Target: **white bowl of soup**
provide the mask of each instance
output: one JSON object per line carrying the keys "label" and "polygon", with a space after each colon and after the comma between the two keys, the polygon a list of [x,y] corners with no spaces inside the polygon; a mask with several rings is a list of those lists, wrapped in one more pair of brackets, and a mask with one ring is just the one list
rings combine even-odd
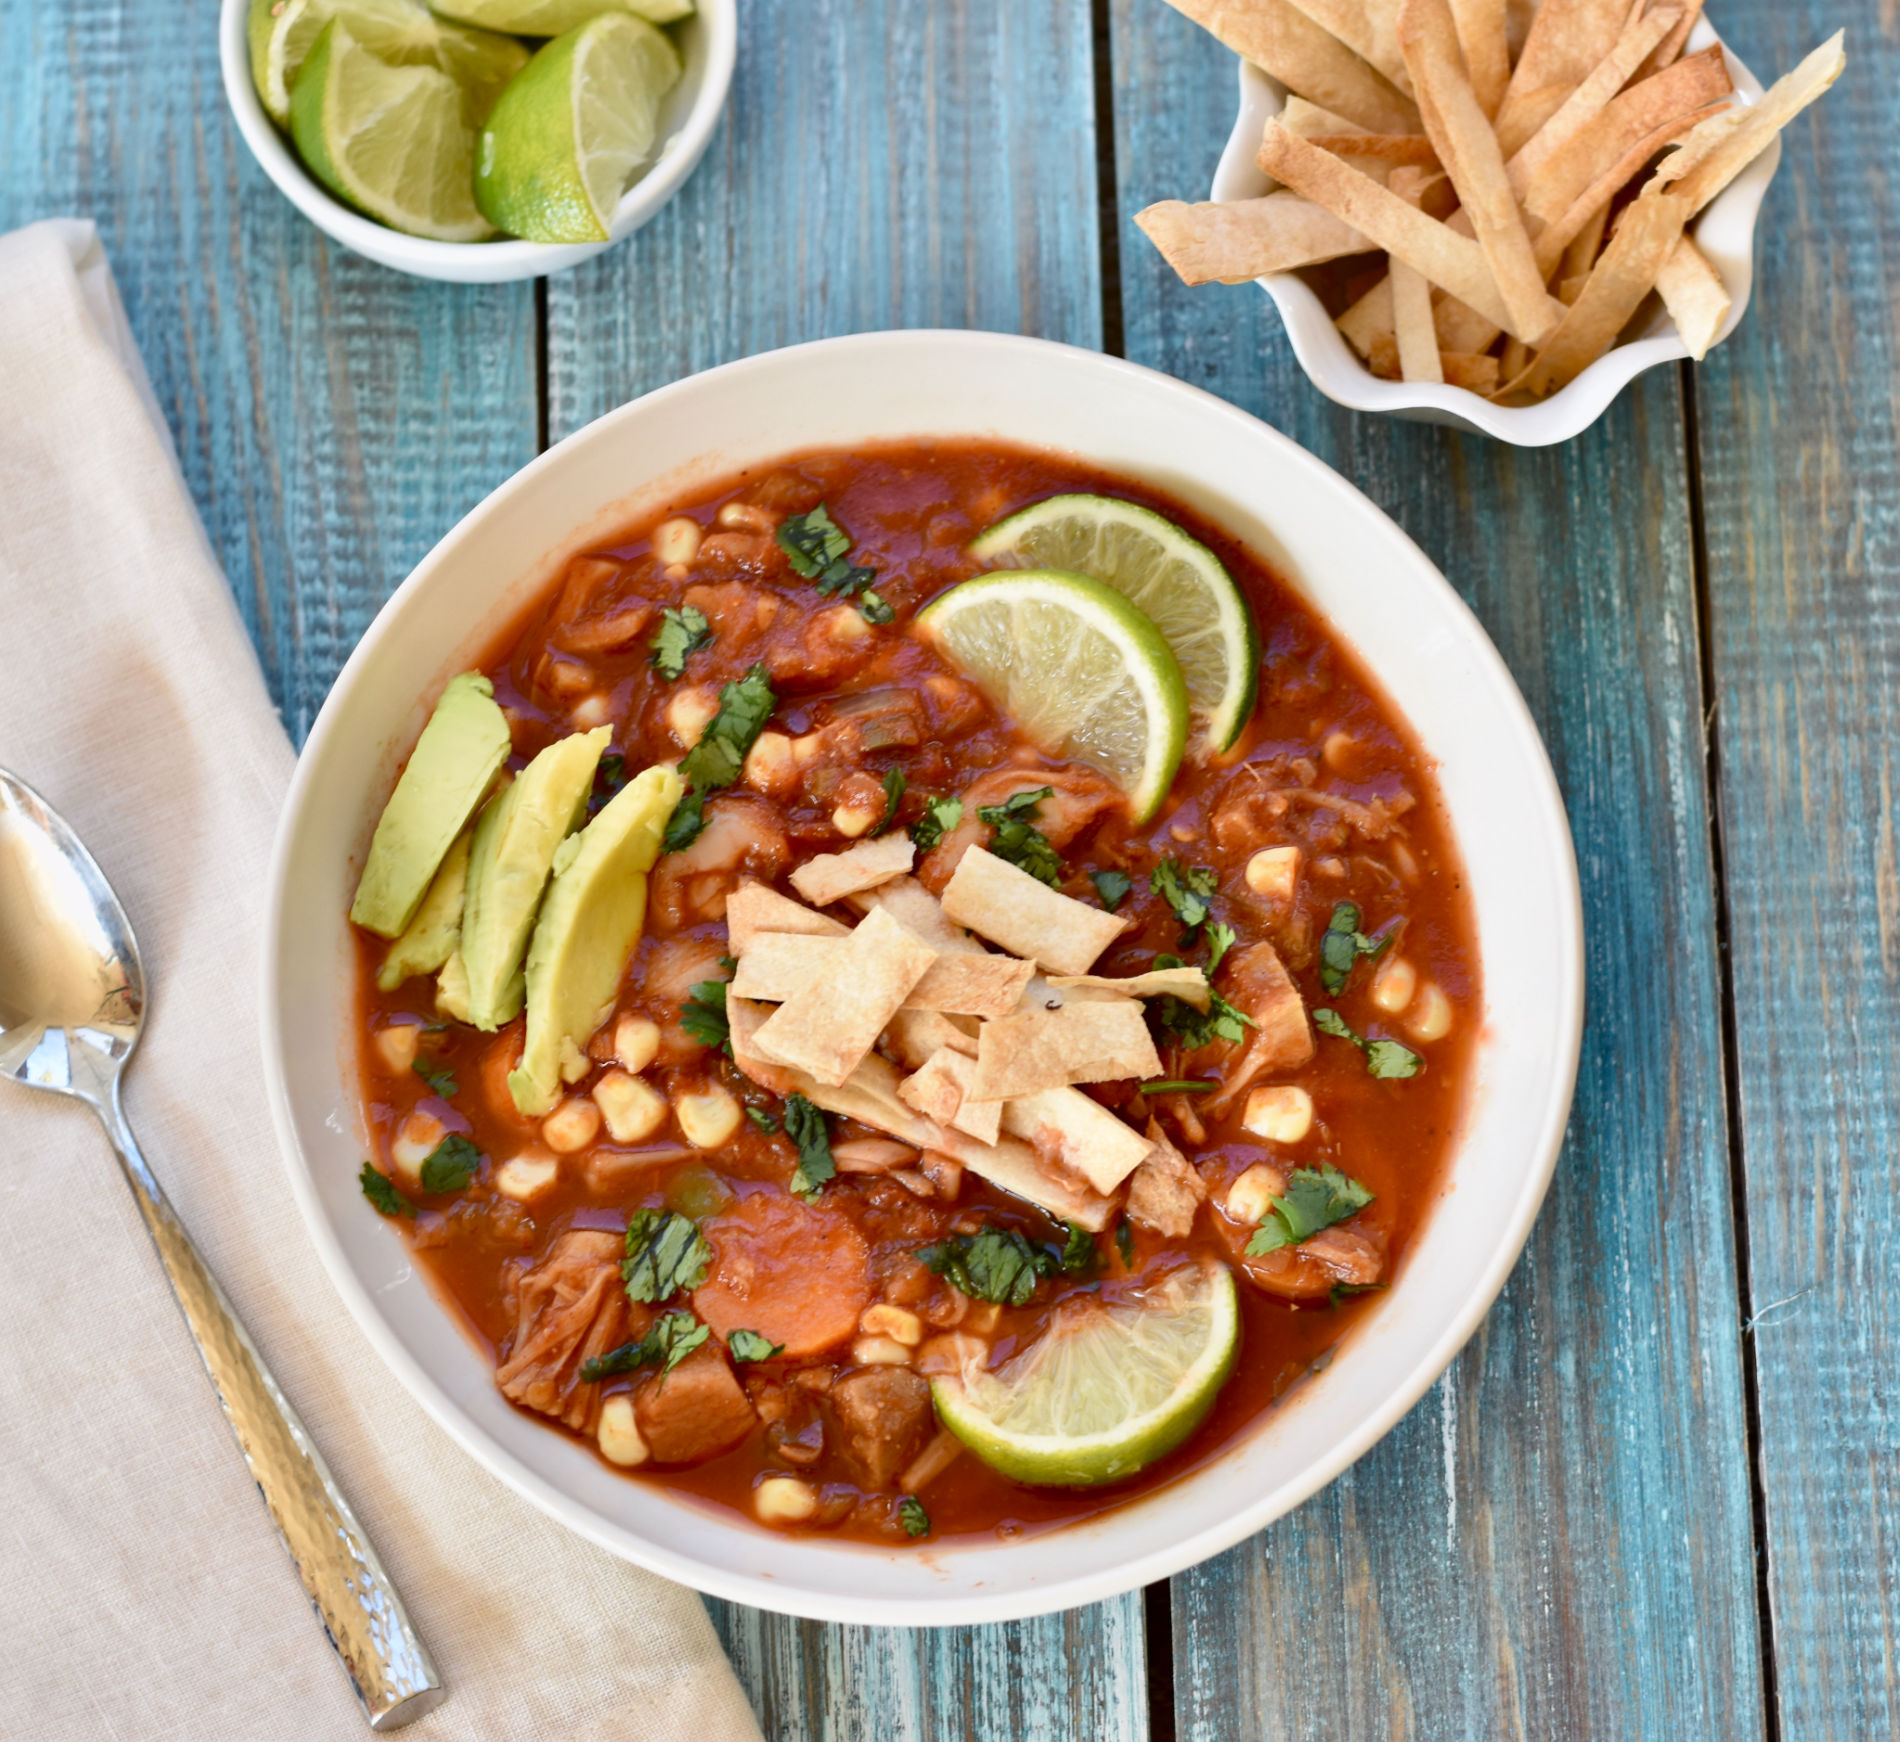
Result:
{"label": "white bowl of soup", "polygon": [[[1309,1497],[1386,1433],[1453,1359],[1509,1275],[1543,1197],[1566,1123],[1582,1023],[1581,925],[1574,859],[1551,768],[1519,693],[1475,618],[1425,556],[1350,484],[1272,429],[1199,390],[1104,356],[1002,335],[909,331],[826,341],[734,363],[648,395],[570,437],[497,490],[439,543],[385,606],[337,680],[304,748],[277,845],[266,965],[265,1065],[291,1186],[332,1277],[373,1344],[448,1433],[545,1512],[621,1556],[719,1597],[827,1620],[916,1625],[994,1622],[1090,1602],[1163,1578],[1234,1544]],[[429,974],[377,985],[388,945],[347,918],[380,814],[449,680],[476,671],[494,693],[510,770],[592,731],[581,825],[645,767],[678,764],[747,681],[770,691],[742,765],[650,870],[643,934],[611,1001],[529,1115],[508,1079],[523,1063],[522,1018],[498,1006],[481,1027],[448,1016]],[[1070,1077],[1134,1173],[1032,1121],[986,1140],[875,1101],[819,1102],[836,1173],[814,1185],[787,1130],[788,1083],[747,1056],[754,1023],[795,1006],[796,973],[745,998],[705,992],[782,926],[813,975],[883,907],[1006,977],[1022,951],[1045,992],[1052,969],[999,918],[972,918],[949,887],[973,849],[1024,865],[1010,802],[1047,848],[1039,886],[1093,916],[1093,974],[1111,982],[1183,958],[1260,1023],[1235,1043],[1148,1004],[1156,1054],[1134,1079]],[[1102,773],[1042,745],[915,623],[921,608],[987,567],[967,546],[989,523],[1067,492],[1120,498],[1166,515],[1226,566],[1259,629],[1258,696],[1225,750],[1192,732],[1166,799],[1139,823]],[[993,1468],[935,1419],[931,1386],[949,1371],[1010,1370],[1066,1314],[1133,1302],[1187,1265],[1234,1278],[1240,1340],[1231,1375],[1188,1438],[1139,1474],[1100,1486],[1031,1486]],[[1296,1175],[1326,1167],[1362,1188],[1324,1233],[1257,1257],[1253,1235]],[[786,554],[820,505],[875,580],[876,611],[839,569],[823,592]],[[622,1284],[619,1259],[669,1217],[706,1246],[691,1276]],[[986,1237],[1040,1257],[1020,1296],[999,1300],[943,1256]],[[849,1080],[898,1081],[932,1062],[893,1015]],[[426,1191],[418,1159],[452,1136],[469,1168]],[[1353,909],[1345,979],[1319,977],[1343,903]],[[662,1316],[698,1339],[669,1370],[650,1345]],[[829,900],[868,846],[890,861],[870,884]],[[751,1014],[726,1058],[708,999]],[[1210,911],[1196,928],[1167,892],[1187,875]],[[951,795],[970,801],[940,841],[924,814]],[[1417,1068],[1369,1070],[1375,1041]]]}

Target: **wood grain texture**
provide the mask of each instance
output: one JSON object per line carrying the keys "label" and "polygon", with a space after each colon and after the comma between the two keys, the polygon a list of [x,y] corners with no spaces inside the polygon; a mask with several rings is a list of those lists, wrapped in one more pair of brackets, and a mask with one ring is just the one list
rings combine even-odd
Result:
{"label": "wood grain texture", "polygon": [[96,220],[195,502],[259,650],[268,683],[294,739],[301,741],[336,672],[382,601],[443,531],[535,452],[537,417],[533,296],[529,287],[459,288],[404,278],[333,247],[267,180],[238,136],[219,83],[216,0],[0,0],[0,230],[52,214]]}
{"label": "wood grain texture", "polygon": [[[1895,88],[1900,81],[1900,21],[1891,5],[1848,18],[1849,71],[1792,129],[1762,216],[1754,301],[1741,328],[1695,376],[1704,504],[1742,1154],[1746,1165],[1751,1318],[1777,1695],[1786,1742],[1900,1735],[1900,1430],[1895,1282],[1900,1262],[1900,1081],[1892,1041],[1900,1025],[1900,887],[1895,840],[1900,733],[1900,466],[1896,430],[1900,224],[1893,201]],[[1818,4],[1726,0],[1720,27],[1764,81],[1789,67],[1843,20]]]}
{"label": "wood grain texture", "polygon": [[[548,284],[549,434],[555,439],[641,392],[721,362],[809,339],[879,328],[942,326],[1022,331],[1095,347],[1102,336],[1089,14],[1076,0],[980,0],[923,6],[902,0],[741,0],[741,52],[731,103],[704,162],[677,199],[629,243]],[[791,1742],[930,1742],[953,1736],[1106,1742],[1148,1734],[1141,1600],[1135,1595],[1090,1609],[1011,1627],[911,1632],[820,1626],[715,1603],[710,1606],[770,1735]]]}
{"label": "wood grain texture", "polygon": [[1646,377],[1593,432],[1538,453],[1335,408],[1298,371],[1268,300],[1254,287],[1182,289],[1126,218],[1154,198],[1201,196],[1235,111],[1235,62],[1157,0],[1114,0],[1124,319],[1128,353],[1255,410],[1342,469],[1420,541],[1479,612],[1518,678],[1549,744],[1577,839],[1586,913],[1589,1013],[1575,1113],[1551,1196],[1517,1272],[1472,1345],[1396,1432],[1325,1494],[1235,1552],[1174,1582],[1178,1733],[1193,1742],[1249,1737],[1748,1737],[1764,1733],[1723,1082],[1719,987],[1680,382],[1668,371]]}

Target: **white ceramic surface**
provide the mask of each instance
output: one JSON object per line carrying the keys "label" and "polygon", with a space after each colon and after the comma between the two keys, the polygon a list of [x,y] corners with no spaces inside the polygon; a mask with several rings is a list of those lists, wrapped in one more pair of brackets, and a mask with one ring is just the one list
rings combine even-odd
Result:
{"label": "white ceramic surface", "polygon": [[[616,1553],[720,1597],[824,1619],[909,1625],[989,1622],[1090,1602],[1167,1576],[1250,1535],[1330,1481],[1396,1423],[1468,1338],[1513,1266],[1547,1186],[1566,1120],[1578,1054],[1582,990],[1580,897],[1566,819],[1545,753],[1513,682],[1475,618],[1421,552],[1350,484],[1272,429],[1196,388],[1094,353],[1008,336],[918,331],[829,340],[736,362],[647,395],[570,437],[496,490],[423,560],[370,626],[321,710],[299,764],[276,846],[264,971],[264,1063],[290,1184],[333,1279],[371,1340],[422,1403],[474,1456],[546,1511]],[[590,1452],[506,1405],[480,1356],[418,1274],[400,1237],[362,1201],[347,905],[377,812],[439,689],[572,554],[715,475],[797,450],[922,435],[993,436],[1066,452],[1176,494],[1277,564],[1360,650],[1435,758],[1466,863],[1484,951],[1485,1015],[1471,1105],[1446,1194],[1397,1279],[1329,1368],[1209,1467],[1095,1521],[1013,1545],[987,1540],[900,1550],[775,1534],[610,1472]]]}
{"label": "white ceramic surface", "polygon": [[304,216],[340,244],[383,265],[414,276],[462,283],[495,283],[543,276],[568,269],[621,241],[646,224],[683,184],[704,153],[727,98],[736,55],[736,0],[698,0],[696,15],[668,28],[685,62],[682,79],[666,99],[660,125],[661,153],[623,195],[604,243],[546,244],[505,238],[475,244],[438,241],[396,232],[340,201],[305,169],[291,140],[272,123],[252,83],[246,29],[248,0],[223,0],[220,28],[221,70],[227,101],[248,147],[267,175]]}
{"label": "white ceramic surface", "polygon": [[[1258,279],[1280,311],[1294,353],[1312,382],[1330,398],[1353,409],[1382,412],[1486,434],[1520,446],[1537,447],[1569,439],[1593,424],[1628,383],[1644,370],[1689,356],[1672,320],[1658,303],[1640,335],[1612,349],[1551,398],[1522,408],[1495,405],[1471,391],[1449,386],[1381,380],[1370,372],[1340,334],[1316,294],[1295,271]],[[1717,336],[1717,344],[1732,332],[1746,310],[1752,287],[1754,237],[1759,210],[1782,153],[1778,139],[1707,206],[1690,230],[1731,296],[1731,308]],[[1279,185],[1257,166],[1256,156],[1265,122],[1284,107],[1286,88],[1244,60],[1240,64],[1240,111],[1216,171],[1209,198],[1223,202],[1260,197]],[[1723,52],[1739,102],[1753,104],[1763,87],[1724,43]],[[1719,41],[1706,18],[1699,20],[1687,44],[1692,53]]]}

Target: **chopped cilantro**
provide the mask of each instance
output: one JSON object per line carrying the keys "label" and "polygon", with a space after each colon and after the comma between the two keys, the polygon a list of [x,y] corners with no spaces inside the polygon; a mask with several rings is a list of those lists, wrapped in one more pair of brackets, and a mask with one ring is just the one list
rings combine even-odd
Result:
{"label": "chopped cilantro", "polygon": [[1388,1285],[1384,1283],[1356,1284],[1336,1283],[1329,1292],[1329,1304],[1336,1309],[1341,1303],[1343,1299],[1368,1293],[1384,1291]]}
{"label": "chopped cilantro", "polygon": [[712,1257],[711,1249],[694,1220],[669,1210],[640,1209],[630,1216],[625,1236],[625,1257],[620,1268],[630,1300],[645,1303],[664,1301],[679,1292],[695,1288],[703,1281]]}
{"label": "chopped cilantro", "polygon": [[1340,902],[1334,907],[1327,930],[1320,942],[1319,978],[1328,995],[1337,996],[1346,983],[1359,959],[1375,957],[1388,946],[1394,934],[1389,931],[1377,937],[1369,937],[1359,930],[1361,916],[1359,908],[1351,902]]}
{"label": "chopped cilantro", "polygon": [[1124,1219],[1117,1226],[1115,1236],[1116,1245],[1124,1269],[1132,1267],[1134,1251],[1133,1225]]}
{"label": "chopped cilantro", "polygon": [[1272,1200],[1272,1207],[1245,1246],[1246,1256],[1261,1256],[1288,1246],[1300,1244],[1318,1232],[1350,1217],[1373,1200],[1373,1192],[1331,1165],[1323,1162],[1318,1168],[1300,1168],[1290,1176],[1285,1194]]}
{"label": "chopped cilantro", "polygon": [[1208,959],[1205,971],[1210,981],[1218,968],[1220,963],[1236,941],[1236,934],[1232,927],[1218,921],[1208,925],[1205,935],[1208,952]]}
{"label": "chopped cilantro", "polygon": [[1171,857],[1159,862],[1150,875],[1150,889],[1168,902],[1186,933],[1190,934],[1209,918],[1210,910],[1209,902],[1218,889],[1218,874],[1210,868],[1184,866]]}
{"label": "chopped cilantro", "polygon": [[1402,1044],[1390,1039],[1366,1040],[1353,1031],[1333,1009],[1322,1007],[1313,1011],[1313,1023],[1325,1034],[1348,1041],[1360,1049],[1365,1058],[1368,1074],[1381,1079],[1403,1079],[1418,1075],[1423,1068],[1423,1059]]}
{"label": "chopped cilantro", "polygon": [[884,775],[882,784],[886,800],[885,811],[882,819],[873,833],[879,835],[885,833],[896,821],[900,804],[907,787],[907,777],[902,768],[892,767]]}
{"label": "chopped cilantro", "polygon": [[897,1510],[898,1521],[908,1536],[915,1539],[928,1535],[932,1527],[929,1517],[916,1495],[904,1495],[900,1501]]}
{"label": "chopped cilantro", "polygon": [[593,815],[622,790],[626,783],[625,758],[621,752],[608,752],[601,756],[597,765],[593,788],[588,801],[588,814]]}
{"label": "chopped cilantro", "polygon": [[727,1341],[728,1350],[735,1363],[753,1363],[773,1359],[783,1352],[784,1345],[774,1343],[754,1330],[739,1328],[732,1332]]}
{"label": "chopped cilantro", "polygon": [[385,1217],[412,1217],[415,1213],[414,1207],[396,1189],[391,1178],[366,1161],[359,1176],[359,1183],[365,1196],[376,1210]]}
{"label": "chopped cilantro", "polygon": [[[1209,1009],[1203,1011],[1174,995],[1164,995],[1153,1001],[1151,1008],[1154,1019],[1163,1031],[1185,1050],[1194,1050],[1218,1041],[1237,1043],[1244,1040],[1246,1028],[1257,1028],[1257,1023],[1209,987]],[[1179,968],[1186,965],[1180,958],[1171,954],[1158,954],[1152,963],[1155,969]]]}
{"label": "chopped cilantro", "polygon": [[1059,1259],[1061,1269],[1068,1273],[1086,1273],[1096,1265],[1098,1255],[1093,1235],[1077,1224],[1067,1222],[1065,1242]]}
{"label": "chopped cilantro", "polygon": [[845,560],[854,542],[831,518],[824,503],[807,514],[789,517],[778,527],[777,540],[796,573],[813,580],[820,595],[858,599],[860,612],[868,623],[881,624],[894,620],[894,610],[870,588],[878,572]]}
{"label": "chopped cilantro", "polygon": [[754,665],[743,678],[723,685],[719,709],[695,745],[682,760],[679,771],[689,787],[669,819],[661,846],[665,852],[681,851],[690,846],[704,827],[704,804],[708,793],[730,786],[739,776],[746,756],[776,706],[776,697],[764,665]]}
{"label": "chopped cilantro", "polygon": [[815,1201],[825,1183],[834,1177],[835,1169],[825,1117],[822,1111],[803,1095],[795,1093],[785,1097],[783,1120],[785,1131],[799,1149],[799,1161],[790,1183],[790,1191],[808,1202]]}
{"label": "chopped cilantro", "polygon": [[768,1134],[776,1134],[780,1128],[780,1122],[777,1116],[764,1108],[748,1105],[744,1109],[749,1120],[759,1129]]}
{"label": "chopped cilantro", "polygon": [[876,591],[865,589],[859,600],[859,610],[865,621],[875,626],[887,625],[894,620],[895,610]]}
{"label": "chopped cilantro", "polygon": [[945,834],[955,829],[962,821],[963,803],[960,797],[953,797],[927,799],[922,815],[912,824],[909,832],[913,842],[920,851],[927,851],[937,846]]}
{"label": "chopped cilantro", "polygon": [[1053,796],[1052,786],[1015,793],[1001,805],[978,808],[978,818],[994,830],[988,849],[998,857],[1013,864],[1052,888],[1060,885],[1063,865],[1053,846],[1032,822],[1041,801]]}
{"label": "chopped cilantro", "polygon": [[1140,1084],[1137,1092],[1144,1095],[1170,1093],[1192,1093],[1209,1092],[1219,1086],[1216,1081],[1207,1079],[1167,1079]]}
{"label": "chopped cilantro", "polygon": [[453,1132],[445,1137],[424,1160],[420,1172],[420,1185],[425,1193],[446,1193],[464,1190],[485,1159],[483,1153],[469,1137]]}
{"label": "chopped cilantro", "polygon": [[1119,870],[1103,871],[1093,871],[1089,874],[1105,909],[1113,913],[1134,887],[1131,878]]}
{"label": "chopped cilantro", "polygon": [[706,616],[695,607],[688,605],[677,609],[668,608],[663,611],[660,625],[650,643],[651,663],[664,679],[671,681],[681,676],[690,655],[713,639],[713,632]]}
{"label": "chopped cilantro", "polygon": [[726,1004],[728,981],[708,981],[690,985],[690,1000],[682,1006],[680,1026],[688,1035],[706,1045],[723,1051],[728,1057],[732,1056]]}
{"label": "chopped cilantro", "polygon": [[458,1093],[458,1084],[452,1067],[427,1055],[419,1055],[413,1062],[412,1071],[427,1084],[432,1093],[443,1099],[451,1099]]}
{"label": "chopped cilantro", "polygon": [[1040,1279],[1055,1273],[1060,1262],[1050,1250],[1036,1245],[1015,1230],[990,1227],[973,1234],[957,1234],[919,1251],[918,1256],[928,1269],[968,1296],[999,1304],[1021,1306],[1031,1298]]}
{"label": "chopped cilantro", "polygon": [[590,1383],[657,1362],[661,1363],[662,1375],[669,1373],[708,1339],[711,1330],[684,1311],[677,1311],[661,1317],[641,1339],[622,1345],[601,1357],[585,1360],[580,1369],[581,1380]]}

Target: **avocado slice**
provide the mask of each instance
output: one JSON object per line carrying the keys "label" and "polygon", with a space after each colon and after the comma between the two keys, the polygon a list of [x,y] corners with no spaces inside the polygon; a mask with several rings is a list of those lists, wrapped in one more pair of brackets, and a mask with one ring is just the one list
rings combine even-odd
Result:
{"label": "avocado slice", "polygon": [[440,867],[512,749],[509,721],[494,700],[492,682],[475,671],[454,677],[445,688],[378,821],[350,913],[352,922],[384,938],[397,939],[411,923]]}
{"label": "avocado slice", "polygon": [[664,828],[685,787],[676,770],[664,765],[648,768],[611,800],[585,828],[562,842],[554,857],[552,879],[532,936],[526,967],[526,1032],[522,1064],[507,1077],[512,1097],[521,1113],[536,1118],[550,1111],[558,1100],[563,1069],[611,1012],[622,974],[642,931],[649,872],[658,856]]}
{"label": "avocado slice", "polygon": [[459,940],[466,886],[472,830],[466,830],[456,839],[409,926],[390,947],[377,974],[377,986],[384,991],[394,990],[410,977],[439,970],[455,950]]}
{"label": "avocado slice", "polygon": [[460,944],[445,970],[459,960],[461,977],[466,980],[466,1021],[488,1032],[500,1028],[521,1009],[522,961],[558,846],[583,818],[600,756],[612,735],[609,726],[565,737],[538,754],[478,820],[473,838]]}

